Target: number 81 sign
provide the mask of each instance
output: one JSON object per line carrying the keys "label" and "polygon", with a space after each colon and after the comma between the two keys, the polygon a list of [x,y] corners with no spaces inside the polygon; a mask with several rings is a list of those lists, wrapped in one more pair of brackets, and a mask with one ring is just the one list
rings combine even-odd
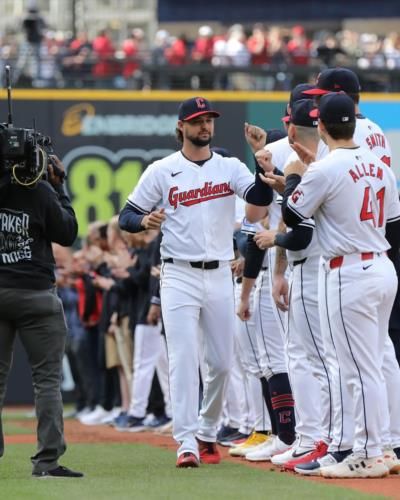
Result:
{"label": "number 81 sign", "polygon": [[95,220],[107,221],[121,209],[129,195],[137,183],[144,169],[149,163],[172,153],[172,150],[158,149],[147,151],[139,149],[127,149],[114,153],[104,147],[87,146],[71,150],[62,160],[68,174],[67,186],[78,221],[79,227],[78,237],[86,237],[88,224]]}

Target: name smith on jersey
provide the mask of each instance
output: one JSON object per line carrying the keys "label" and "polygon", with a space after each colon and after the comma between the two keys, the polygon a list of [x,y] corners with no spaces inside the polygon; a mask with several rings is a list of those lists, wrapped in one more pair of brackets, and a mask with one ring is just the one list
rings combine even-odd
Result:
{"label": "name smith on jersey", "polygon": [[168,198],[170,205],[176,209],[179,204],[186,206],[190,206],[211,200],[218,198],[234,195],[234,191],[232,190],[229,182],[222,183],[213,185],[213,182],[205,182],[204,187],[179,192],[178,186],[174,186],[170,188]]}

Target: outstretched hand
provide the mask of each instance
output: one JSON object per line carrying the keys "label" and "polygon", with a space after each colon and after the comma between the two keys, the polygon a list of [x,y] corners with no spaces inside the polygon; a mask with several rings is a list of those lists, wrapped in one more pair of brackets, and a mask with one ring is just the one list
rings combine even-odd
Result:
{"label": "outstretched hand", "polygon": [[257,245],[261,250],[265,250],[275,245],[275,239],[277,232],[277,230],[267,230],[263,231],[258,231],[254,237],[254,240]]}
{"label": "outstretched hand", "polygon": [[294,142],[291,146],[292,148],[297,154],[300,159],[305,165],[309,165],[310,163],[314,162],[316,158],[314,153],[310,150],[304,146],[296,142]]}
{"label": "outstretched hand", "polygon": [[280,194],[283,194],[285,188],[286,180],[285,182],[285,177],[281,175],[276,175],[270,172],[265,172],[264,174],[260,173],[259,174],[260,177],[262,181]]}

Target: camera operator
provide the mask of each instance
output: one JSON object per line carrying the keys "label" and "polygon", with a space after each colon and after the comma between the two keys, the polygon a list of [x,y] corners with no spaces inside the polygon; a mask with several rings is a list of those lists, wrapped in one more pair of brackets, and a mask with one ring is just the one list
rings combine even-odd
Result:
{"label": "camera operator", "polygon": [[[83,477],[81,473],[72,471],[58,464],[58,459],[66,450],[63,432],[63,407],[60,387],[65,340],[67,331],[62,306],[55,289],[54,260],[51,243],[55,242],[63,246],[71,246],[77,235],[77,221],[69,199],[62,184],[64,168],[57,156],[51,156],[48,166],[48,181],[40,180],[31,187],[25,187],[16,183],[4,182],[0,191],[0,414],[3,407],[7,378],[12,358],[13,345],[17,332],[27,353],[32,372],[37,423],[37,434],[38,440],[37,453],[31,458],[34,477]],[[0,419],[0,458],[4,452],[4,441]],[[0,172],[0,183],[10,172]]]}

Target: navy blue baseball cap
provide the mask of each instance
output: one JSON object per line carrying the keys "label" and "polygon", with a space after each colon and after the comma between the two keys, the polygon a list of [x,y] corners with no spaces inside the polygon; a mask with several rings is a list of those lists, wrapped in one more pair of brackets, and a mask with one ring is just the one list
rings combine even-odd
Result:
{"label": "navy blue baseball cap", "polygon": [[323,95],[329,92],[345,92],[349,94],[358,94],[361,89],[358,77],[351,69],[339,67],[337,68],[332,68],[324,70],[318,76],[315,88],[303,91],[304,94],[313,96],[318,95]]}
{"label": "navy blue baseball cap", "polygon": [[314,104],[312,100],[308,99],[302,99],[294,102],[292,108],[291,107],[290,121],[293,125],[304,126],[302,127],[316,128],[318,124],[317,117],[312,116],[311,112],[314,108]]}
{"label": "navy blue baseball cap", "polygon": [[295,101],[307,99],[312,99],[311,95],[306,94],[306,92],[315,88],[315,86],[307,83],[302,83],[297,85],[292,89],[292,90],[290,94],[289,106],[292,107]]}
{"label": "navy blue baseball cap", "polygon": [[314,108],[310,113],[311,118],[318,118],[323,122],[329,124],[338,124],[355,123],[356,119],[355,107],[354,102],[346,93],[342,92],[337,93],[333,92],[322,96],[318,108]]}
{"label": "navy blue baseball cap", "polygon": [[[290,97],[288,105],[291,109],[295,101],[307,99],[312,99],[313,97],[312,95],[308,95],[304,94],[305,91],[316,88],[315,86],[307,83],[302,83],[297,85],[291,90]],[[290,117],[287,111],[282,119],[283,122],[288,123],[290,122]]]}
{"label": "navy blue baseball cap", "polygon": [[278,129],[269,129],[265,132],[267,132],[266,145],[270,144],[279,140],[285,137],[287,137],[287,133],[285,131]]}
{"label": "navy blue baseball cap", "polygon": [[178,116],[179,120],[188,121],[202,115],[206,114],[210,114],[215,117],[219,117],[220,113],[212,109],[211,103],[206,99],[202,97],[196,97],[185,100],[181,103],[179,107]]}

